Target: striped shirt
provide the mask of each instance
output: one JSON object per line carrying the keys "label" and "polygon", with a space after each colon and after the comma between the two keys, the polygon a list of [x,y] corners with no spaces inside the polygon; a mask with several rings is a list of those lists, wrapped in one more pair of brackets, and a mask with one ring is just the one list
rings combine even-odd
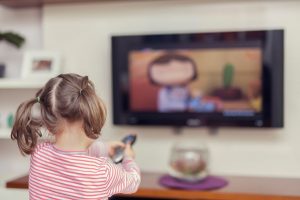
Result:
{"label": "striped shirt", "polygon": [[97,141],[86,151],[64,151],[56,148],[50,143],[42,143],[37,146],[34,152],[31,156],[31,161],[29,177],[29,192],[30,200],[38,199],[39,200],[82,200],[87,199],[92,200],[107,199],[111,196],[118,193],[132,193],[137,190],[141,180],[140,171],[133,159],[126,157],[121,164],[116,165],[107,157],[103,157],[100,152],[101,147],[101,143]]}

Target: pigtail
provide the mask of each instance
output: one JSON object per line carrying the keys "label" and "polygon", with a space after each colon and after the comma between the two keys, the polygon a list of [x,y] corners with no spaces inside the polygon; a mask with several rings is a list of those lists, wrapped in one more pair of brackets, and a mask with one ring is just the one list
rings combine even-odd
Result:
{"label": "pigtail", "polygon": [[99,137],[101,133],[101,130],[105,122],[106,118],[106,109],[103,102],[95,93],[95,89],[93,84],[88,78],[88,76],[86,76],[82,78],[80,94],[81,95],[80,104],[80,111],[82,118],[84,122],[84,128],[86,135],[90,138],[95,139]]}
{"label": "pigtail", "polygon": [[82,79],[81,84],[81,88],[82,90],[86,89],[89,85],[92,86],[93,90],[94,89],[93,85],[89,80],[88,76],[84,76]]}
{"label": "pigtail", "polygon": [[40,130],[41,124],[40,120],[32,116],[32,109],[34,105],[39,100],[35,99],[33,99],[22,103],[18,108],[16,114],[15,121],[12,130],[11,135],[11,139],[13,140],[17,140],[18,145],[20,150],[22,154],[23,155],[32,153],[37,144],[38,138],[41,134]]}

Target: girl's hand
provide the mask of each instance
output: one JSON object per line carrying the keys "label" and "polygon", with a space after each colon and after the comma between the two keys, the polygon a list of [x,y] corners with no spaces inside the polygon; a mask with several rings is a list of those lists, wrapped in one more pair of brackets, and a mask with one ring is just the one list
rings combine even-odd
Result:
{"label": "girl's hand", "polygon": [[112,141],[108,143],[108,153],[109,157],[112,157],[115,153],[115,149],[118,147],[125,148],[125,144],[123,142],[119,141]]}
{"label": "girl's hand", "polygon": [[124,156],[130,157],[134,159],[135,158],[135,154],[133,150],[131,145],[129,144],[127,144],[125,145]]}

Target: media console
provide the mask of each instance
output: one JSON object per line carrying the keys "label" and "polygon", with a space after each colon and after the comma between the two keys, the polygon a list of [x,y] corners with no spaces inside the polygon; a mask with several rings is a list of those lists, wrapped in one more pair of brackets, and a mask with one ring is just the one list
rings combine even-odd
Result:
{"label": "media console", "polygon": [[[189,200],[187,199],[200,200],[300,200],[300,179],[298,178],[252,177],[240,176],[222,176],[230,182],[226,187],[218,190],[204,191],[195,191],[171,189],[163,187],[158,184],[158,180],[164,174],[149,172],[142,172],[142,181],[140,187],[136,193],[129,195],[118,195],[113,197],[112,199],[160,199]],[[5,183],[7,188],[19,188],[28,189],[28,175]]]}

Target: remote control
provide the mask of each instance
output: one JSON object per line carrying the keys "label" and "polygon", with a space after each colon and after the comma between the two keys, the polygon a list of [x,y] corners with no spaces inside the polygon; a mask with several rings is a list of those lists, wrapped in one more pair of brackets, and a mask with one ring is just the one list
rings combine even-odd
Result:
{"label": "remote control", "polygon": [[[113,156],[112,157],[113,162],[117,164],[118,163],[122,162],[124,155],[124,148],[120,147],[116,147],[118,148],[115,148],[115,152]],[[125,137],[122,140],[122,141],[124,144],[128,144],[133,145],[135,143],[136,139],[136,135],[129,135]]]}

